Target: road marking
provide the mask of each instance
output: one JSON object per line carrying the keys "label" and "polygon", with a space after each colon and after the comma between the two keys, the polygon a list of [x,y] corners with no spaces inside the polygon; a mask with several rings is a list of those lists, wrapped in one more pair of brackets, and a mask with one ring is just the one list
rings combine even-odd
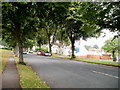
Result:
{"label": "road marking", "polygon": [[120,78],[120,77],[115,76],[108,74],[100,72],[94,71],[92,72],[96,73],[101,74],[112,77],[116,78]]}

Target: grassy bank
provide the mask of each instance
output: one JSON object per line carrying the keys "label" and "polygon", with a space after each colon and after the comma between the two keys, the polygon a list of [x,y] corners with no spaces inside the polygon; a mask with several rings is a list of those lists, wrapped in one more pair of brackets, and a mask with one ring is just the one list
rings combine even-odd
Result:
{"label": "grassy bank", "polygon": [[12,51],[8,50],[0,49],[0,60],[2,69],[0,70],[3,72],[5,70],[6,64],[9,58],[12,54]]}
{"label": "grassy bank", "polygon": [[18,58],[16,57],[15,56],[16,64],[19,74],[20,78],[20,84],[22,88],[49,88],[46,84],[46,83],[41,80],[40,79],[37,75],[32,69],[29,65],[26,64],[26,65],[19,64],[18,62]]}
{"label": "grassy bank", "polygon": [[81,58],[77,57],[73,59],[72,59],[68,56],[63,55],[53,54],[53,57],[55,57],[59,58],[72,60],[85,62],[90,63],[99,64],[111,66],[118,67],[120,67],[120,63],[116,62],[114,62],[111,60],[107,60],[97,59],[85,58]]}

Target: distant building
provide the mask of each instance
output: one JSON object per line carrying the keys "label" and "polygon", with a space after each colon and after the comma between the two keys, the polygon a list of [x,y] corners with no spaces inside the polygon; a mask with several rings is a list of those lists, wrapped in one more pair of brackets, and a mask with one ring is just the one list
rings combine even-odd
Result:
{"label": "distant building", "polygon": [[[92,48],[88,49],[85,48],[85,45],[82,40],[76,40],[75,43],[75,52],[74,50],[75,56],[82,58],[87,58],[102,59],[111,59],[110,55],[107,54],[107,56],[103,50],[99,49]],[[53,45],[52,48],[52,53],[55,53],[69,56],[70,54],[71,56],[71,45],[67,46],[63,45],[58,42],[56,43],[58,44]]]}

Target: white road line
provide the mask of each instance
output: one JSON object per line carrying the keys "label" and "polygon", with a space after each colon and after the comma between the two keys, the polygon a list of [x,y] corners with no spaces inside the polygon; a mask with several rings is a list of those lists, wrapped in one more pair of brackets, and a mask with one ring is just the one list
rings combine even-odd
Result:
{"label": "white road line", "polygon": [[95,71],[92,72],[96,73],[101,74],[112,77],[116,78],[120,78],[120,77],[115,76],[104,73]]}

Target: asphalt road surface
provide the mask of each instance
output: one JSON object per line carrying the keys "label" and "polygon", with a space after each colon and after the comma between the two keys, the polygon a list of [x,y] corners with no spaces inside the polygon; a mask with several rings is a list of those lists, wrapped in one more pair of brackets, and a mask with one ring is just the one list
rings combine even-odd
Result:
{"label": "asphalt road surface", "polygon": [[28,62],[28,63],[39,76],[41,79],[42,80],[46,82],[48,86],[50,86],[52,88],[118,88],[118,81],[120,78],[118,75],[118,68],[109,66],[93,64],[82,62],[74,61],[70,60],[62,59],[51,57],[43,56],[39,56],[31,54],[24,56],[26,62]]}

